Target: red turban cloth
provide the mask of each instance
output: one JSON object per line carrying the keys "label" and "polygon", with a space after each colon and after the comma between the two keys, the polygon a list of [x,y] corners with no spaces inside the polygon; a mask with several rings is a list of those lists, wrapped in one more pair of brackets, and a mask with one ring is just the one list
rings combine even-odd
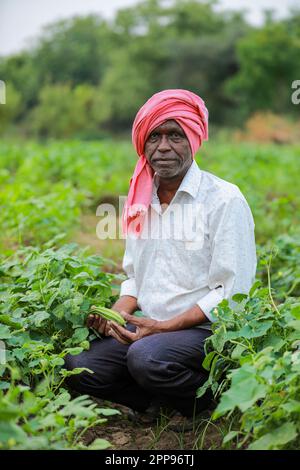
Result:
{"label": "red turban cloth", "polygon": [[132,135],[133,144],[139,156],[132,178],[130,180],[130,186],[129,191],[122,214],[122,224],[123,234],[133,233],[137,235],[141,234],[144,217],[151,203],[153,186],[154,172],[147,160],[144,154],[144,149],[145,143],[148,137],[153,130],[167,120],[175,120],[181,127],[185,133],[190,145],[193,159],[203,140],[208,140],[208,111],[203,100],[197,95],[187,90],[179,89],[169,89],[155,94],[141,107],[136,116],[133,124]]}

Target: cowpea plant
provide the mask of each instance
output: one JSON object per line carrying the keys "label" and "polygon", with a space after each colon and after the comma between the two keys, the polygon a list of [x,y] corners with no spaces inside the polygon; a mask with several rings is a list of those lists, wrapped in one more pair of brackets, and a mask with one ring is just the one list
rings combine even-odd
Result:
{"label": "cowpea plant", "polygon": [[[88,396],[82,396],[72,399],[68,391],[60,389],[56,395],[46,394],[38,394],[30,390],[28,386],[17,384],[12,381],[7,391],[0,390],[0,449],[28,450],[37,449],[41,450],[82,449],[105,449],[111,446],[106,439],[97,439],[89,446],[85,445],[82,438],[87,430],[93,426],[105,424],[109,416],[119,413],[117,410],[100,408]],[[12,377],[19,379],[18,369],[12,369]]]}
{"label": "cowpea plant", "polygon": [[[278,290],[271,287],[271,262],[275,252],[285,258],[285,265],[274,263],[275,266],[290,273],[285,279],[291,294],[296,292],[296,281],[299,269],[295,259],[299,254],[299,237],[295,242],[291,250],[291,239],[287,238],[283,253],[278,251],[278,246],[262,253],[258,270],[267,281],[266,287],[260,280],[256,281],[248,295],[237,294],[234,298],[238,305],[234,310],[230,308],[227,301],[223,301],[214,311],[217,320],[213,325],[213,334],[206,342],[207,354],[203,365],[209,372],[209,380],[197,391],[200,398],[209,386],[220,401],[213,414],[213,420],[225,416],[232,419],[232,427],[225,437],[223,444],[251,449],[290,449],[299,448],[300,438],[300,308],[299,297],[284,295],[284,281],[273,266],[273,272]],[[284,242],[284,238],[280,237],[280,247]],[[290,280],[293,275],[295,282]]]}
{"label": "cowpea plant", "polygon": [[[89,397],[80,397],[73,399],[64,387],[64,381],[67,376],[82,372],[82,368],[69,371],[63,368],[65,354],[77,354],[89,348],[89,340],[95,338],[84,324],[91,305],[96,303],[109,308],[116,298],[112,290],[113,284],[120,276],[100,271],[104,260],[98,255],[88,256],[74,244],[67,244],[56,250],[50,243],[42,249],[27,247],[19,250],[14,256],[1,260],[0,271],[0,339],[6,347],[6,362],[0,364],[0,444],[5,448],[79,448],[83,446],[81,438],[88,427],[107,421],[99,415],[110,416],[118,411],[98,409]],[[104,448],[110,444],[99,439],[93,448]]]}

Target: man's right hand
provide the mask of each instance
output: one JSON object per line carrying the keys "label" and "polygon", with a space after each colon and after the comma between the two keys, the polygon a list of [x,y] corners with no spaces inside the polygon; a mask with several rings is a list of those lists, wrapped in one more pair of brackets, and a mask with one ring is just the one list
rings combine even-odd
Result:
{"label": "man's right hand", "polygon": [[[111,308],[117,312],[122,315],[121,312],[124,311],[130,314],[134,313],[138,309],[137,300],[135,297],[125,295],[119,298]],[[87,318],[87,327],[95,329],[99,334],[106,336],[110,336],[108,332],[110,328],[107,320],[96,314],[89,314]]]}
{"label": "man's right hand", "polygon": [[108,332],[109,328],[107,320],[96,314],[89,314],[87,320],[87,327],[95,329],[98,333],[105,336],[109,336]]}
{"label": "man's right hand", "polygon": [[[89,314],[87,318],[87,327],[95,329],[99,334],[106,336],[110,336],[111,335],[107,332],[110,330],[110,322],[104,319],[104,318],[97,314]],[[117,312],[122,316],[124,315],[120,312]]]}

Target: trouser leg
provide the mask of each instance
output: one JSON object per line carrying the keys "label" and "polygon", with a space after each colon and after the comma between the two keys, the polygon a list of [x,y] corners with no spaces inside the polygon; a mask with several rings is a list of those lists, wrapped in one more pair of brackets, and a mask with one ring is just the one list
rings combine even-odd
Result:
{"label": "trouser leg", "polygon": [[155,394],[186,416],[192,416],[195,411],[199,412],[207,407],[211,398],[211,393],[206,394],[203,398],[196,399],[196,391],[207,380],[207,372],[203,369],[202,364],[204,357],[204,341],[210,335],[209,331],[196,328],[185,330],[155,334],[134,342],[127,350],[127,367],[135,381],[144,389]]}
{"label": "trouser leg", "polygon": [[[83,372],[77,375],[70,376],[66,380],[67,385],[71,388],[82,394],[87,394],[92,396],[128,406],[139,411],[144,411],[149,405],[153,397],[151,393],[143,389],[139,385],[130,374],[127,367],[127,353],[129,345],[124,345],[120,343],[112,337],[103,337],[103,339],[95,339],[90,344],[90,349],[77,355],[67,355],[65,358],[65,365],[66,369],[71,370],[78,367],[86,367],[95,373]],[[136,328],[129,324],[128,328],[133,332]]]}

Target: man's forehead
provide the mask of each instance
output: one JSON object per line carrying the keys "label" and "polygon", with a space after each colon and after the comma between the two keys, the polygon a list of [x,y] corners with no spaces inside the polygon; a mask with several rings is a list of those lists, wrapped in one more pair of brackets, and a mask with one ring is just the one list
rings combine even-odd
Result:
{"label": "man's forehead", "polygon": [[153,129],[152,133],[154,131],[160,131],[172,129],[176,130],[180,130],[183,132],[184,132],[180,125],[174,120],[167,120],[165,121],[154,129]]}

